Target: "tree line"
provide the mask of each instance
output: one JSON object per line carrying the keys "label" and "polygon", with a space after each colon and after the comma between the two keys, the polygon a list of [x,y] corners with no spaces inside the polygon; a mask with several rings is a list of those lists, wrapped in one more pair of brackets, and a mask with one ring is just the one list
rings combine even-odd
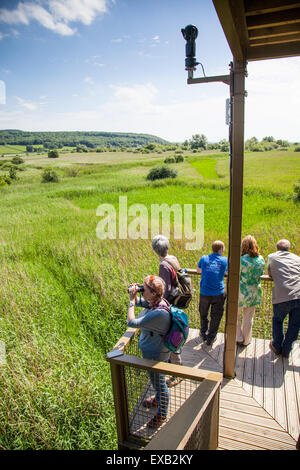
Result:
{"label": "tree line", "polygon": [[88,148],[96,148],[100,146],[108,147],[138,147],[146,145],[151,142],[164,145],[169,143],[166,140],[152,135],[132,133],[106,132],[73,131],[45,132],[34,132],[10,129],[8,130],[0,130],[0,145],[23,145],[28,146],[28,151],[34,151],[33,146],[41,146],[45,149],[57,149],[65,147],[76,147],[82,145]]}

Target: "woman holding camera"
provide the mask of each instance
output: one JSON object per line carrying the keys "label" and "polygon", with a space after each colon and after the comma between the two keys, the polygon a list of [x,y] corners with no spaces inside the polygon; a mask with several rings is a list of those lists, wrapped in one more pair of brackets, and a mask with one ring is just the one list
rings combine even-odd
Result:
{"label": "woman holding camera", "polygon": [[[170,355],[170,351],[164,344],[162,336],[168,332],[171,322],[168,310],[161,307],[169,307],[168,302],[163,297],[165,289],[165,282],[158,276],[152,275],[145,278],[142,288],[143,294],[143,298],[137,302],[137,293],[140,289],[137,283],[129,287],[130,301],[127,316],[127,326],[141,329],[141,333],[139,341],[139,347],[142,353],[143,358],[159,361],[168,362]],[[168,388],[166,384],[165,375],[150,372],[150,378],[151,382],[156,392],[154,397],[147,398],[143,403],[145,407],[149,408],[157,406],[157,414],[149,421],[148,426],[154,428],[159,427],[166,419],[168,410],[169,396]],[[136,319],[135,317],[134,306],[145,307]]]}

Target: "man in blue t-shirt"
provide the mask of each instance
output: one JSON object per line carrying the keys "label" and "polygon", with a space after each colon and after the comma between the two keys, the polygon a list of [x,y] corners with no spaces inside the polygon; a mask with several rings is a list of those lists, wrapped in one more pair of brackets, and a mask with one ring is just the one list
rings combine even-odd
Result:
{"label": "man in blue t-shirt", "polygon": [[[200,334],[207,345],[211,345],[215,340],[224,309],[225,296],[224,289],[224,276],[228,269],[227,258],[222,256],[225,250],[225,244],[221,241],[217,240],[212,243],[212,254],[201,257],[198,264],[197,273],[201,274],[200,289],[200,296],[199,309],[201,325]],[[210,324],[208,318],[210,306],[211,306]]]}

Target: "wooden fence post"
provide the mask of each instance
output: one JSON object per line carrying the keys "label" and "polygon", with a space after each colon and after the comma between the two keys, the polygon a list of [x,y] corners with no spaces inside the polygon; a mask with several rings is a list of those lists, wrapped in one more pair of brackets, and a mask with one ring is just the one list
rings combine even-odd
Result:
{"label": "wooden fence post", "polygon": [[118,442],[118,446],[119,450],[125,449],[123,448],[122,443],[127,440],[129,432],[128,407],[127,393],[125,375],[125,369],[123,365],[115,364],[112,360],[110,363],[114,401],[116,419]]}

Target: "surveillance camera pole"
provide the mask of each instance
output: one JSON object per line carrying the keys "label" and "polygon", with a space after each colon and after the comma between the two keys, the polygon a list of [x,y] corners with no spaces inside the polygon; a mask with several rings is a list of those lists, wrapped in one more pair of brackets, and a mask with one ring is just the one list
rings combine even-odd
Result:
{"label": "surveillance camera pole", "polygon": [[[235,378],[236,338],[240,274],[240,254],[242,226],[243,179],[244,165],[244,113],[245,97],[247,94],[245,90],[246,62],[244,58],[235,58],[230,65],[230,74],[226,75],[196,78],[192,77],[198,64],[194,58],[190,58],[190,68],[186,59],[186,69],[188,72],[187,84],[222,82],[230,86],[230,110],[228,122],[229,126],[230,164],[230,207],[228,267],[226,314],[225,339],[223,366],[224,377]],[[182,32],[185,39],[188,40],[184,34],[188,27]]]}

